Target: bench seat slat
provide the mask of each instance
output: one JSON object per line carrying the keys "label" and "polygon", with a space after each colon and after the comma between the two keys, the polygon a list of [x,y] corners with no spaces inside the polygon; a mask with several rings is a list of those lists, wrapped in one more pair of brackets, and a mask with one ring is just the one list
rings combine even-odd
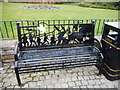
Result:
{"label": "bench seat slat", "polygon": [[[48,66],[46,65],[44,65],[45,67],[40,67],[30,68],[30,67],[26,69],[21,69],[18,71],[25,71],[29,70],[42,69],[50,68],[57,67],[61,67],[61,66],[64,67],[70,65],[74,65],[85,64],[96,63],[95,59],[94,61],[88,62],[81,62],[83,63],[79,62],[80,63],[76,62],[71,62],[67,63],[69,62],[64,63],[66,62],[60,63],[55,63]],[[54,66],[52,65],[57,65],[55,66]],[[58,65],[60,66],[56,66]],[[43,65],[42,65],[42,66],[43,66]]]}
{"label": "bench seat slat", "polygon": [[75,58],[63,59],[56,60],[52,60],[42,61],[36,62],[32,61],[34,62],[22,63],[18,63],[18,65],[22,65],[33,64],[44,63],[57,62],[62,61],[66,61],[70,60],[68,61],[72,60],[76,60],[83,59],[81,60],[85,59],[83,60],[88,59],[92,59],[90,58],[99,59],[95,56],[91,57],[87,57]]}
{"label": "bench seat slat", "polygon": [[96,48],[92,46],[93,47],[87,46],[83,47],[81,47],[67,48],[57,49],[43,50],[30,51],[20,52],[19,60],[28,59],[43,58],[51,58],[55,57],[68,56],[79,55],[84,54],[82,55],[89,54],[96,53],[96,54],[100,52],[96,49]]}
{"label": "bench seat slat", "polygon": [[[89,59],[85,60],[77,60],[71,61],[73,60],[65,62],[64,61],[60,62],[45,63],[41,64],[38,63],[34,65],[32,64],[26,64],[26,66],[20,65],[17,64],[17,68],[27,68],[32,67],[45,66],[53,65],[58,64],[70,63],[74,62],[72,63],[79,62],[86,62],[90,61],[88,62],[92,61],[96,61],[96,59]],[[99,60],[98,58],[97,60]]]}
{"label": "bench seat slat", "polygon": [[86,54],[81,55],[83,54],[80,55],[78,54],[79,55],[67,56],[56,57],[48,58],[42,58],[36,59],[38,58],[34,59],[30,59],[24,60],[19,60],[19,62],[23,62],[34,61],[38,61],[43,60],[41,61],[46,60],[58,59],[67,58],[80,57],[84,57],[93,56],[97,56],[99,54],[97,53],[98,54],[94,53],[88,53]]}
{"label": "bench seat slat", "polygon": [[68,68],[72,68],[85,66],[92,66],[97,64],[95,63],[86,63],[88,64],[83,64],[73,65],[75,66],[71,65],[73,66],[69,65],[66,67],[53,68],[49,69],[42,69],[44,70],[40,69],[42,70],[31,71],[19,72],[19,74],[27,73],[38,72],[44,71],[55,70],[63,69]]}
{"label": "bench seat slat", "polygon": [[[52,67],[54,66],[43,67],[39,68],[35,68],[25,69],[19,70],[19,72],[24,71],[28,71],[40,69],[46,69],[51,68],[64,67],[65,69],[66,66],[75,65],[81,65],[81,63],[76,63],[78,64],[74,64],[62,65],[56,66]],[[90,63],[94,64],[93,63],[95,64],[97,62],[93,62],[89,63],[82,63],[82,65],[87,64],[92,64]]]}

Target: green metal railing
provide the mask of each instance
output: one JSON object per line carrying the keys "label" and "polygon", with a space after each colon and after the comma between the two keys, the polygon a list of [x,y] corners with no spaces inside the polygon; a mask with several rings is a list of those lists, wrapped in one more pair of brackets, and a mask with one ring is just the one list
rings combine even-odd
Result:
{"label": "green metal railing", "polygon": [[51,24],[76,24],[80,23],[78,24],[85,23],[92,23],[90,22],[95,21],[95,28],[94,32],[95,30],[95,35],[101,35],[103,31],[104,23],[105,22],[119,22],[120,20],[120,19],[72,19],[68,20],[6,20],[0,21],[0,26],[1,24],[0,29],[0,38],[1,40],[8,39],[16,39],[17,37],[17,30],[16,23],[19,22],[21,26],[32,26],[30,25],[35,26],[39,26],[41,24],[45,27],[47,32],[51,32],[49,31],[53,30],[54,27],[48,26]]}

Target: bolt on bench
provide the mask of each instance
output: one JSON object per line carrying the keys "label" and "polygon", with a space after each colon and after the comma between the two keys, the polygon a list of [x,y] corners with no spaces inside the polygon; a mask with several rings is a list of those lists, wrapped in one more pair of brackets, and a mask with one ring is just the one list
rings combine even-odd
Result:
{"label": "bolt on bench", "polygon": [[[40,25],[34,26],[20,26],[19,22],[18,24],[17,22],[18,39],[18,43],[15,48],[15,56],[14,54],[15,60],[15,71],[17,79],[19,86],[21,85],[20,75],[18,74],[37,72],[52,70],[55,70],[69,68],[79,67],[84,66],[88,66],[95,65],[98,67],[99,67],[102,61],[103,57],[101,52],[100,51],[101,46],[100,42],[96,39],[94,37],[94,22],[90,22],[92,23],[81,24],[77,23],[78,24],[71,23],[73,24],[53,24],[41,23]],[[49,28],[52,28],[52,31],[45,31],[45,29],[44,25],[45,25]],[[95,47],[95,42],[97,43],[97,47]],[[97,48],[98,46],[99,48],[99,49]]]}

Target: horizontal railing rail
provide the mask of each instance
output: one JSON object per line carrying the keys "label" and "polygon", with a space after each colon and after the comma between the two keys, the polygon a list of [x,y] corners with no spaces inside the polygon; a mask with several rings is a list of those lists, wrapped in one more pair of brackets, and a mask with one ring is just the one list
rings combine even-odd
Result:
{"label": "horizontal railing rail", "polygon": [[95,21],[95,35],[102,35],[104,24],[104,22],[119,22],[120,20],[120,19],[69,19],[71,20],[65,19],[67,20],[4,20],[0,21],[0,26],[1,24],[0,29],[0,40],[11,39],[17,39],[17,28],[16,23],[19,22],[21,26],[40,26],[41,23],[45,28],[48,33],[50,33],[52,30],[53,32],[54,26],[51,25],[60,24],[69,24],[67,25],[72,24],[76,24],[91,23],[93,21]]}

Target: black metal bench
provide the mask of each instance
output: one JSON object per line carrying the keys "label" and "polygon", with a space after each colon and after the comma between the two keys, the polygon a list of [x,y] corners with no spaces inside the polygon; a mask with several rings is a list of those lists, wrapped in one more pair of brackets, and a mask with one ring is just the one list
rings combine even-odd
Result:
{"label": "black metal bench", "polygon": [[[94,44],[95,40],[100,48],[100,44],[98,40],[94,38],[94,22],[90,23],[84,24],[52,24],[46,24],[49,28],[52,27],[53,27],[53,31],[46,33],[45,31],[42,35],[40,32],[40,30],[36,30],[38,26],[20,26],[17,22],[18,38],[19,41],[15,48],[15,71],[19,86],[21,85],[21,82],[19,74],[26,73],[38,72],[42,71],[55,70],[69,68],[79,67],[83,66],[87,66],[96,65],[98,68],[101,63],[102,58],[103,59],[102,55],[100,51],[97,47],[94,46]],[[67,25],[67,30],[66,28]]]}

